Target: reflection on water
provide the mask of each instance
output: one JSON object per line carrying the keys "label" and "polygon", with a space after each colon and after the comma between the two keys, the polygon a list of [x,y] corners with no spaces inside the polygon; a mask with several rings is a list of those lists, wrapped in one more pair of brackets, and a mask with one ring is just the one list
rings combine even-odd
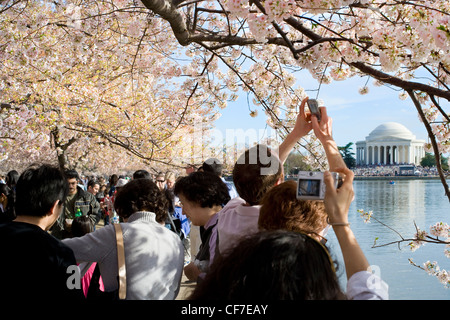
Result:
{"label": "reflection on water", "polygon": [[403,224],[404,220],[414,220],[419,224],[423,223],[425,215],[426,181],[416,180],[404,180],[396,181],[393,185],[384,180],[378,180],[376,181],[355,181],[355,199],[354,204],[357,209],[362,208],[374,211],[377,217],[385,223],[396,228],[403,230]]}
{"label": "reflection on water", "polygon": [[[423,271],[410,265],[407,258],[411,258],[419,265],[428,260],[437,261],[443,269],[450,270],[450,260],[443,255],[444,246],[428,244],[413,253],[406,247],[407,243],[403,243],[400,251],[397,245],[378,248],[372,248],[374,241],[378,236],[377,244],[381,244],[399,240],[399,236],[394,232],[374,221],[368,224],[364,223],[357,210],[373,211],[375,217],[391,227],[407,238],[412,237],[415,232],[414,221],[420,229],[428,231],[430,226],[441,220],[450,224],[450,203],[444,194],[443,187],[439,180],[396,180],[394,184],[389,184],[388,180],[360,181],[354,181],[355,198],[350,208],[349,219],[353,230],[370,263],[378,266],[382,277],[388,284],[391,299],[450,299],[450,289],[445,289],[436,278],[429,276]],[[342,259],[339,254],[339,248],[333,234],[329,234],[331,249],[338,261]],[[345,284],[345,274],[342,274],[343,281]],[[343,260],[340,264],[343,270]]]}

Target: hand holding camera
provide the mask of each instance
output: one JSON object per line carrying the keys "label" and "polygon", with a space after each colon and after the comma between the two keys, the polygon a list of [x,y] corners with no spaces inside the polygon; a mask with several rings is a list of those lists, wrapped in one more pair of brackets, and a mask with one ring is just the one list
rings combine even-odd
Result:
{"label": "hand holding camera", "polygon": [[307,103],[312,115],[316,115],[311,117],[311,122],[314,133],[319,140],[323,143],[328,140],[332,139],[332,119],[328,116],[327,111],[325,107],[319,107],[317,100],[313,99],[309,99]]}
{"label": "hand holding camera", "polygon": [[[305,171],[301,171],[298,173],[297,188],[297,199],[308,200],[324,200],[326,191],[326,185],[324,179],[324,172]],[[330,172],[334,180],[334,185],[332,186],[336,189],[338,185],[339,174],[335,172]]]}
{"label": "hand holding camera", "polygon": [[317,119],[319,123],[321,119],[321,114],[319,106],[318,100],[314,99],[308,99],[307,104],[309,109],[311,113],[311,122],[312,120],[312,115],[314,115],[318,118]]}
{"label": "hand holding camera", "polygon": [[[314,99],[309,99],[307,98],[302,101],[299,117],[301,117],[303,127],[307,128],[308,127],[313,129],[316,136],[322,144],[326,153],[330,170],[331,171],[337,171],[336,168],[346,168],[346,166],[335,142],[332,137],[332,119],[327,114],[326,107],[319,107],[318,101]],[[325,196],[324,172],[299,172],[298,179],[298,185],[297,198],[307,200],[323,200]],[[334,178],[335,184],[334,188],[336,189],[338,185],[338,181],[340,177],[337,172],[332,172],[332,177]],[[305,113],[305,107],[306,103],[311,113]]]}
{"label": "hand holding camera", "polygon": [[325,107],[320,107],[320,123],[316,117],[311,117],[311,124],[315,135],[323,145],[328,160],[330,171],[336,171],[335,168],[342,168],[346,167],[345,163],[343,160],[336,143],[332,136],[332,118],[328,116],[327,111]]}
{"label": "hand holding camera", "polygon": [[354,198],[353,183],[353,179],[354,175],[352,171],[346,167],[341,169],[337,169],[340,175],[345,175],[345,180],[344,178],[342,185],[338,189],[334,188],[334,184],[332,174],[327,173],[324,178],[324,182],[327,187],[327,192],[324,203],[329,219],[329,223],[332,225],[344,225],[348,224],[348,212],[350,205]]}
{"label": "hand holding camera", "polygon": [[300,110],[304,115],[305,119],[311,126],[316,136],[323,144],[327,141],[332,140],[332,119],[328,116],[326,108],[324,106],[320,106],[319,100],[306,98],[305,100],[307,105],[310,112],[306,114],[304,106]]}

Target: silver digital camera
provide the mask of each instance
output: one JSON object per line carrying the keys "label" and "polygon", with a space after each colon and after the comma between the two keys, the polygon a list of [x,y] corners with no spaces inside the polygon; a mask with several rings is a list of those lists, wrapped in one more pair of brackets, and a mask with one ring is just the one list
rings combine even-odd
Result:
{"label": "silver digital camera", "polygon": [[[306,171],[301,171],[298,173],[297,190],[297,199],[308,200],[323,200],[325,196],[326,187],[324,181],[324,172]],[[334,179],[334,187],[337,188],[338,184],[339,174],[335,172],[331,172]]]}
{"label": "silver digital camera", "polygon": [[321,118],[321,114],[320,112],[318,100],[314,99],[308,99],[307,102],[308,107],[311,113],[311,115],[315,114],[317,118],[320,123]]}

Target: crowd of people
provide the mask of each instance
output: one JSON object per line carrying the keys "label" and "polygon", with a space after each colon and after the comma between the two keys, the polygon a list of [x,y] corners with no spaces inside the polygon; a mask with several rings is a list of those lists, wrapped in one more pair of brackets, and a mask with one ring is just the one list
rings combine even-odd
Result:
{"label": "crowd of people", "polygon": [[[379,164],[375,165],[362,165],[352,169],[356,177],[357,176],[396,176],[400,175],[417,176],[438,176],[438,172],[436,167],[425,167],[418,165],[410,164],[394,165],[390,165]],[[403,167],[403,169],[400,168]]]}
{"label": "crowd of people", "polygon": [[[178,178],[171,173],[152,176],[145,170],[136,171],[131,178],[111,176],[109,182],[85,179],[72,170],[62,171],[58,168],[45,164],[31,166],[22,172],[11,192],[3,195],[14,194],[12,214],[6,215],[0,226],[0,242],[9,244],[0,250],[3,260],[0,271],[9,277],[1,286],[11,299],[44,297],[48,299],[119,299],[118,291],[126,288],[126,299],[137,300],[175,299],[179,293],[182,274],[197,284],[187,300],[222,300],[245,299],[257,300],[300,299],[388,299],[388,285],[369,270],[369,264],[357,242],[348,221],[348,210],[353,198],[353,172],[347,168],[332,137],[331,118],[327,116],[326,107],[321,107],[321,121],[305,111],[306,98],[301,105],[295,126],[276,151],[260,144],[245,151],[236,161],[233,171],[233,183],[228,183],[221,177],[222,165],[217,159],[208,159],[195,171]],[[339,172],[344,181],[337,189],[329,171],[323,173],[326,193],[324,201],[297,199],[297,186],[295,181],[284,181],[283,164],[297,141],[312,130],[321,142],[328,159],[330,171]],[[336,263],[325,244],[329,228],[334,230],[342,252],[348,281],[346,291],[340,287],[336,273]],[[69,285],[72,275],[66,271],[76,265],[82,286]],[[186,260],[186,242],[190,238],[194,255]],[[198,233],[199,245],[192,245],[195,229]],[[7,212],[11,206],[2,202],[2,212]],[[105,226],[100,227],[98,223],[103,217]]]}

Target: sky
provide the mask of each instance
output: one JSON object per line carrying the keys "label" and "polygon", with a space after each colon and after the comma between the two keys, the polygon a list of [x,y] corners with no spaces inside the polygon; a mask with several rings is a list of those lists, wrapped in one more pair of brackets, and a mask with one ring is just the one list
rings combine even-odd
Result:
{"label": "sky", "polygon": [[[348,80],[332,82],[330,85],[322,84],[318,97],[327,108],[327,114],[333,118],[333,136],[338,146],[344,146],[348,143],[363,140],[378,126],[386,122],[398,122],[407,128],[419,139],[428,141],[426,129],[420,120],[414,105],[410,99],[402,100],[398,98],[400,92],[385,86],[378,87],[373,85],[373,79],[368,81],[369,92],[363,96],[357,91],[367,83],[367,77],[354,77]],[[228,107],[219,111],[222,115],[216,122],[216,129],[220,131],[225,135],[226,130],[234,130],[241,129],[245,131],[251,128],[263,133],[266,128],[266,116],[262,108],[250,106],[258,110],[258,117],[250,118],[246,95],[242,95],[236,102],[230,103]],[[297,76],[299,85],[303,87],[308,94],[310,98],[316,98],[318,85],[316,80],[304,73],[301,79]]]}

